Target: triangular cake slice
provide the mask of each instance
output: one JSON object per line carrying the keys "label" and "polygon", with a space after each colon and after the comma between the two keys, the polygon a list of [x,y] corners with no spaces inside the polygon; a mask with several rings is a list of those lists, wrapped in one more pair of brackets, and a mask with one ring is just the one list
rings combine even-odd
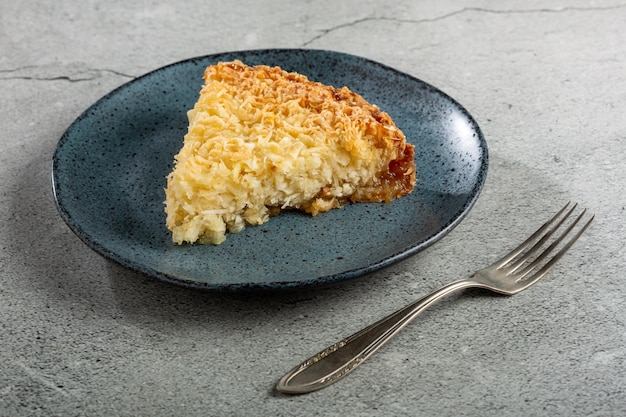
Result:
{"label": "triangular cake slice", "polygon": [[308,80],[304,75],[286,72],[278,67],[259,66],[249,67],[238,60],[210,66],[204,71],[205,84],[193,109],[188,112],[189,126],[182,148],[175,158],[175,167],[168,177],[165,201],[168,227],[175,243],[192,242],[219,244],[225,240],[227,232],[239,232],[247,225],[262,224],[282,209],[298,209],[313,215],[339,207],[349,202],[387,202],[411,192],[415,185],[414,147],[406,142],[405,136],[386,113],[346,87],[339,89]]}

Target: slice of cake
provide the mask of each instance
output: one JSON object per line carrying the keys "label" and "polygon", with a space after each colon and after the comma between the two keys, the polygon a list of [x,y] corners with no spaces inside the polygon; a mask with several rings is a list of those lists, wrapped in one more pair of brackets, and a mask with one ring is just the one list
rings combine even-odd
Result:
{"label": "slice of cake", "polygon": [[265,66],[249,67],[238,60],[210,66],[204,71],[205,84],[193,109],[188,112],[189,126],[182,149],[175,157],[175,167],[168,177],[165,201],[168,227],[175,243],[192,242],[219,244],[226,239],[226,232],[237,233],[247,225],[260,225],[283,209],[298,209],[313,215],[339,207],[348,202],[386,202],[411,192],[415,185],[414,149],[388,115],[346,87],[338,89],[308,80],[305,76]]}

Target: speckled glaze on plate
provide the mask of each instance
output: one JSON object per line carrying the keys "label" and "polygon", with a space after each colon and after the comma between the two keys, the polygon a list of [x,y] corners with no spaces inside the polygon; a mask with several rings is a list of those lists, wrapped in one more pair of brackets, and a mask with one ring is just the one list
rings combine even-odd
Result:
{"label": "speckled glaze on plate", "polygon": [[[431,85],[391,68],[361,57],[330,51],[294,49],[272,49],[231,52],[189,59],[158,69],[132,81],[109,93],[84,112],[68,129],[59,141],[52,163],[52,183],[57,206],[63,219],[82,241],[102,255],[124,266],[166,282],[202,289],[225,290],[296,287],[330,283],[363,275],[406,258],[436,242],[459,223],[473,206],[485,181],[488,166],[487,145],[477,123],[461,105]],[[167,175],[172,168],[173,157],[180,149],[187,127],[186,111],[196,102],[202,83],[202,75],[206,65],[238,59],[249,65],[264,64],[307,75],[310,79],[338,87],[347,86],[390,114],[416,149],[418,183],[413,193],[390,203],[354,204],[313,217],[296,212],[285,212],[260,226],[248,227],[241,233],[229,235],[222,245],[174,245],[166,227],[163,201]]]}

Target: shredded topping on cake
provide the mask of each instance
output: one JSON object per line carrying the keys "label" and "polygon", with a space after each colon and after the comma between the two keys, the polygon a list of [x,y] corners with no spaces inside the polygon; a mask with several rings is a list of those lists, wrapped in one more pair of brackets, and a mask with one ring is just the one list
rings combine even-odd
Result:
{"label": "shredded topping on cake", "polygon": [[168,177],[165,200],[168,226],[176,243],[191,242],[218,244],[226,240],[226,232],[239,232],[247,225],[257,225],[268,221],[270,215],[279,213],[281,209],[299,209],[314,215],[339,207],[348,202],[390,201],[411,191],[415,184],[414,150],[388,115],[346,87],[339,89],[308,80],[306,76],[264,66],[249,67],[238,60],[209,66],[204,73],[205,84],[193,109],[188,112],[189,126],[182,148],[175,158],[175,167]]}

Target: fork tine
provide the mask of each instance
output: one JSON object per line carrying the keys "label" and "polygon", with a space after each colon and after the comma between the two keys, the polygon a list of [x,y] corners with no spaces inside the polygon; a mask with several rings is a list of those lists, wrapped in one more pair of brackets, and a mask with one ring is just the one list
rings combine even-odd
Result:
{"label": "fork tine", "polygon": [[[572,214],[578,205],[579,204],[574,204],[564,216],[548,231],[529,249],[523,253],[524,254],[511,265],[507,265],[508,273],[511,274],[517,271],[521,267],[526,264],[528,260],[538,252],[542,247],[563,224]],[[548,248],[548,251],[550,251],[554,248]]]}
{"label": "fork tine", "polygon": [[[594,219],[595,215],[592,214],[591,217],[580,229],[561,249],[555,256],[546,263],[544,265],[541,269],[534,274],[531,278],[527,279],[531,284],[542,278],[561,258],[564,255],[586,230]],[[559,237],[558,241],[554,242],[553,245],[556,246],[573,228],[576,223],[581,219],[585,212],[583,212],[569,228]]]}
{"label": "fork tine", "polygon": [[[561,235],[557,238],[535,259],[531,262],[520,272],[516,273],[519,278],[517,279],[522,279],[535,269],[539,264],[549,256],[552,252],[565,238],[574,228],[580,221],[586,213],[587,209],[584,209],[578,216],[567,228]],[[558,228],[562,223],[562,222],[556,227]],[[528,261],[528,258],[524,259]],[[557,230],[555,228],[553,231]],[[578,238],[575,236],[576,240]]]}
{"label": "fork tine", "polygon": [[[516,248],[493,265],[497,268],[501,268],[519,255],[534,241],[547,230],[548,230],[553,223],[559,218],[568,207],[572,203],[570,201],[549,220],[545,223],[538,229],[527,239],[523,242]],[[570,212],[578,205],[574,203],[574,207],[570,211]]]}

